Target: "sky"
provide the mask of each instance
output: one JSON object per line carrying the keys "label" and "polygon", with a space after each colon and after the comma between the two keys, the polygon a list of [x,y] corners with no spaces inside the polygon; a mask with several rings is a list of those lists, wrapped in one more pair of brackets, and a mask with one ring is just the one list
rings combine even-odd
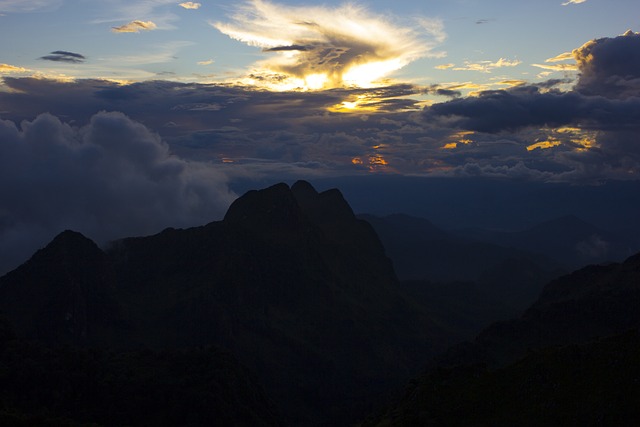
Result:
{"label": "sky", "polygon": [[153,233],[167,226],[185,227],[221,218],[229,204],[238,196],[234,183],[247,180],[275,183],[282,180],[396,176],[447,179],[493,179],[517,182],[594,186],[613,181],[637,181],[640,174],[640,4],[635,0],[506,1],[496,0],[325,2],[118,0],[0,0],[0,145],[0,257],[20,258],[66,227],[75,229],[102,243],[125,235]]}

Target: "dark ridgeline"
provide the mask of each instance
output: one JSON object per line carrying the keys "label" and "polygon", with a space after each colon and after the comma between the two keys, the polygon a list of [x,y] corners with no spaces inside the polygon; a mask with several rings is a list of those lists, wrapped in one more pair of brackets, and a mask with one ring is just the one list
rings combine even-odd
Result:
{"label": "dark ridgeline", "polygon": [[[424,310],[403,296],[392,266],[370,224],[356,218],[338,190],[317,193],[309,183],[299,181],[290,188],[284,184],[246,193],[232,204],[223,221],[184,230],[168,229],[156,235],[115,241],[105,252],[77,233],[65,231],[23,265],[0,279],[0,312],[7,317],[19,339],[34,339],[54,349],[62,345],[108,349],[108,356],[100,356],[107,376],[118,373],[117,354],[125,354],[133,377],[124,389],[153,385],[162,391],[173,383],[183,393],[194,392],[194,400],[204,399],[207,381],[237,391],[228,402],[221,396],[211,399],[221,410],[227,403],[237,424],[252,425],[242,414],[253,414],[265,424],[274,425],[280,421],[256,384],[238,364],[228,363],[221,380],[212,371],[192,391],[180,369],[188,369],[191,358],[217,360],[221,354],[229,361],[229,354],[212,349],[206,356],[199,353],[199,345],[223,348],[256,375],[269,397],[277,404],[287,424],[345,424],[360,417],[421,368],[427,357],[445,349],[447,334],[426,315]],[[88,405],[85,413],[47,407],[47,414],[84,422],[125,422],[101,417],[101,408]],[[167,368],[165,355],[185,351],[187,366]],[[120,404],[102,378],[105,401]],[[19,414],[32,410],[7,397]],[[84,350],[69,350],[74,358],[83,361]],[[207,425],[206,413],[192,423]],[[126,423],[139,423],[134,413]],[[149,370],[160,376],[150,380]],[[141,357],[136,349],[148,349]],[[41,400],[23,397],[28,403]],[[166,409],[159,402],[155,410]]]}
{"label": "dark ridgeline", "polygon": [[553,425],[582,426],[598,425],[635,426],[640,422],[640,286],[640,253],[619,264],[587,267],[548,283],[539,298],[519,319],[495,323],[486,329],[471,343],[455,346],[433,360],[425,374],[411,383],[403,397],[390,407],[365,422],[366,426],[438,426],[477,425],[510,426],[514,425],[535,426]]}

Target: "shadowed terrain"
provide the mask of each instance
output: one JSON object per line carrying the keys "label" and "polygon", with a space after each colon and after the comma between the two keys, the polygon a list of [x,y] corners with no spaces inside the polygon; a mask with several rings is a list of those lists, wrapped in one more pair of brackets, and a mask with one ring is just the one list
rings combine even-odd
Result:
{"label": "shadowed terrain", "polygon": [[405,298],[380,242],[369,224],[356,218],[338,190],[317,193],[309,183],[299,182],[290,187],[282,183],[259,191],[250,191],[231,205],[223,221],[185,230],[167,229],[155,236],[121,239],[104,251],[78,233],[65,231],[32,259],[0,280],[0,308],[21,338],[34,339],[49,345],[68,345],[131,349],[148,348],[154,351],[212,345],[226,349],[255,374],[292,424],[336,423],[362,416],[396,387],[400,386],[422,366],[426,357],[444,349],[450,338],[419,305]]}

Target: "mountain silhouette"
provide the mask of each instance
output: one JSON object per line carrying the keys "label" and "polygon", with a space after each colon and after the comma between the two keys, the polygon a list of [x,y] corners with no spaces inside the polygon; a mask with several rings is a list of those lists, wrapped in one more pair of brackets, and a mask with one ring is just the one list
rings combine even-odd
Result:
{"label": "mountain silhouette", "polygon": [[80,344],[85,345],[94,344],[104,339],[104,334],[124,326],[114,294],[113,272],[110,266],[108,258],[96,244],[79,233],[67,230],[58,235],[53,241],[33,255],[31,259],[21,266],[0,279],[0,309],[11,322],[14,329],[19,336],[32,338],[51,343]]}
{"label": "mountain silhouette", "polygon": [[[49,344],[61,343],[90,344],[127,351],[146,347],[154,351],[212,345],[225,349],[256,374],[268,394],[281,409],[288,423],[302,425],[343,423],[360,417],[421,368],[424,358],[443,350],[449,342],[446,332],[430,318],[422,308],[402,293],[391,263],[371,225],[357,218],[337,189],[318,193],[308,182],[297,182],[291,187],[283,183],[258,191],[249,191],[233,203],[222,221],[183,230],[169,228],[153,236],[128,238],[113,242],[104,252],[78,233],[65,232],[21,267],[0,279],[0,312],[4,313],[20,338],[36,339]],[[79,328],[69,328],[69,307],[85,314]]]}

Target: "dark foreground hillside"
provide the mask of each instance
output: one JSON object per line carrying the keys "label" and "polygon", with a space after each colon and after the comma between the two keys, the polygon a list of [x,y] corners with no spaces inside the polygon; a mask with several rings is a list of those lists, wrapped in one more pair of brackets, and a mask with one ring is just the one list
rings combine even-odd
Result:
{"label": "dark foreground hillside", "polygon": [[[357,219],[338,190],[317,193],[309,183],[299,182],[290,187],[282,183],[260,191],[250,191],[232,204],[223,221],[185,230],[168,229],[156,235],[115,241],[105,252],[81,234],[67,230],[20,267],[0,279],[0,313],[6,317],[20,340],[37,340],[55,358],[59,347],[100,349],[99,363],[81,351],[73,357],[100,365],[106,376],[121,371],[112,354],[125,354],[133,367],[131,389],[136,389],[155,372],[170,384],[189,381],[180,369],[189,369],[191,358],[205,357],[193,349],[214,346],[233,356],[255,376],[289,425],[343,425],[364,416],[421,369],[427,358],[443,350],[448,342],[446,332],[417,304],[403,296],[389,259],[370,224]],[[80,397],[61,393],[47,409],[49,415],[71,417],[64,405],[86,406]],[[185,350],[184,366],[170,371],[162,354]],[[206,372],[207,378],[224,388],[230,382],[216,377],[216,372]],[[254,412],[263,414],[266,403],[253,399]],[[194,399],[205,398],[198,392],[206,390],[206,382],[195,386]],[[38,355],[33,363],[47,365],[46,356]],[[110,384],[102,391],[107,395],[118,396]],[[143,349],[153,352],[147,357],[134,356]],[[168,387],[160,378],[157,393]],[[146,425],[131,419],[131,425]],[[104,399],[117,407],[121,403]],[[192,425],[210,425],[200,421]]]}
{"label": "dark foreground hillside", "polygon": [[281,416],[253,375],[240,365],[233,356],[211,347],[194,349],[157,351],[145,350],[118,352],[107,349],[68,347],[49,347],[17,339],[5,326],[0,335],[0,425],[5,426],[145,426],[203,426],[207,425],[264,426],[284,425]]}
{"label": "dark foreground hillside", "polygon": [[549,283],[538,300],[519,319],[497,323],[484,330],[471,344],[455,346],[432,362],[429,369],[409,386],[404,396],[384,411],[370,418],[363,424],[369,426],[471,426],[480,425],[503,426],[519,425],[528,426],[632,426],[640,423],[640,258],[639,254],[619,264],[587,267]]}

